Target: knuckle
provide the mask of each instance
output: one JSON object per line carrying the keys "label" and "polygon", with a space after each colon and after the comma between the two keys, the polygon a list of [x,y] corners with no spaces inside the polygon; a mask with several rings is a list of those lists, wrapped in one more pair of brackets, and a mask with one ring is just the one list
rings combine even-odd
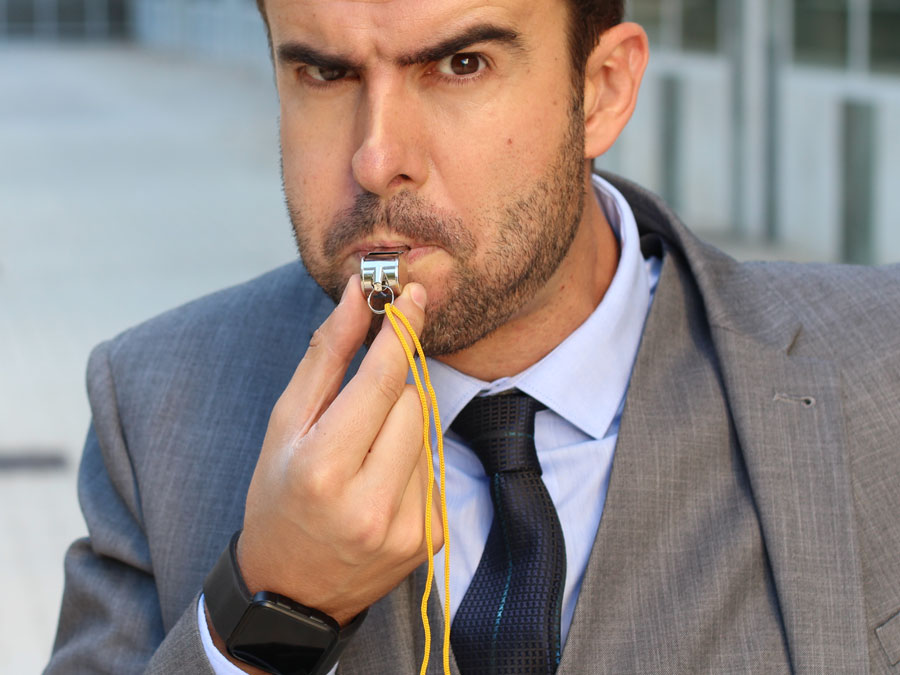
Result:
{"label": "knuckle", "polygon": [[343,351],[338,347],[342,344],[341,336],[328,328],[328,322],[324,323],[315,329],[310,339],[304,359],[323,359],[327,361],[336,360],[341,360]]}
{"label": "knuckle", "polygon": [[409,560],[423,556],[426,549],[426,541],[422,513],[418,511],[407,514],[401,527],[397,528],[397,536],[393,542],[395,553],[400,559]]}
{"label": "knuckle", "polygon": [[314,406],[308,401],[297,395],[297,391],[288,389],[283,392],[273,407],[269,417],[269,426],[281,430],[295,430],[311,417],[315,410]]}
{"label": "knuckle", "polygon": [[309,341],[308,347],[312,350],[328,345],[328,341],[326,337],[324,328],[320,324],[314,331]]}
{"label": "knuckle", "polygon": [[399,542],[399,555],[406,559],[411,559],[421,554],[426,549],[426,542],[421,524],[419,527],[408,528],[404,531],[404,535]]}
{"label": "knuckle", "polygon": [[401,376],[391,369],[383,368],[376,374],[375,381],[375,387],[377,392],[385,398],[394,401],[398,399],[403,393],[406,386],[405,374]]}
{"label": "knuckle", "polygon": [[290,406],[285,395],[283,393],[276,402],[271,411],[269,421],[269,426],[279,429],[285,428],[290,423]]}
{"label": "knuckle", "polygon": [[400,396],[400,400],[403,405],[407,405],[418,409],[420,406],[420,402],[418,390],[416,388],[413,384],[404,383],[403,389]]}
{"label": "knuckle", "polygon": [[321,501],[333,498],[338,492],[340,487],[338,477],[332,467],[324,462],[318,462],[313,465],[305,465],[303,469],[295,482],[301,495],[305,498]]}
{"label": "knuckle", "polygon": [[414,427],[415,434],[409,437],[417,441],[411,445],[411,450],[420,451],[422,446],[421,439],[422,428],[424,424],[424,420],[422,416],[422,402],[419,393],[414,385],[406,384],[399,400],[397,404],[406,408],[409,414],[409,421]]}
{"label": "knuckle", "polygon": [[362,551],[368,554],[374,554],[382,549],[386,540],[390,522],[381,510],[370,507],[357,516],[358,520],[354,537],[356,546]]}

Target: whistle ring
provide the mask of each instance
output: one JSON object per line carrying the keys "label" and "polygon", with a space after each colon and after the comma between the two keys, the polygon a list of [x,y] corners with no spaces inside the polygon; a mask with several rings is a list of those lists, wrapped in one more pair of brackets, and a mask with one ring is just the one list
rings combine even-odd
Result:
{"label": "whistle ring", "polygon": [[[379,310],[374,308],[371,301],[373,296],[378,292],[374,289],[368,294],[367,299],[367,303],[370,309],[374,314],[381,315],[385,314],[387,312],[383,309]],[[394,292],[390,286],[386,285],[382,287],[382,292],[386,291],[390,293],[390,299],[389,303],[393,303],[395,297]]]}

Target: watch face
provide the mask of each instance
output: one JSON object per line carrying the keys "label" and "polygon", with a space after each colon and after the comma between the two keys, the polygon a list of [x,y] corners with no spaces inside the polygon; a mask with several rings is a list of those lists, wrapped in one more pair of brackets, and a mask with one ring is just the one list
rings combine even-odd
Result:
{"label": "watch face", "polygon": [[271,601],[253,602],[247,609],[228,642],[229,651],[237,658],[281,675],[307,675],[320,663],[324,655],[337,642],[337,635],[333,628],[313,617],[300,616],[279,603]]}

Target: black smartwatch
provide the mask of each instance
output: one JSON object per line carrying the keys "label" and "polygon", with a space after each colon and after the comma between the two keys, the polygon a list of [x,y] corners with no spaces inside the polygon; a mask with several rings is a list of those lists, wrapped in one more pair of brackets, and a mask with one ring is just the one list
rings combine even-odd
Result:
{"label": "black smartwatch", "polygon": [[251,597],[237,565],[237,544],[240,534],[240,530],[233,535],[230,543],[204,581],[203,590],[212,625],[225,642],[229,654],[242,661],[276,675],[326,675],[336,662],[344,646],[365,619],[366,609],[343,628],[330,616],[274,593],[261,591]]}

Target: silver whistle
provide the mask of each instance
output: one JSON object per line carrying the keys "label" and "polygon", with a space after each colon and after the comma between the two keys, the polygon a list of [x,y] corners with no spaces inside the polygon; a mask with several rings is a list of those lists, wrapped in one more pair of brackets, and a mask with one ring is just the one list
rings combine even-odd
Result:
{"label": "silver whistle", "polygon": [[403,256],[404,251],[375,251],[363,256],[360,262],[360,270],[362,291],[372,312],[378,314],[384,314],[384,305],[393,301],[401,293],[406,281],[406,262]]}

